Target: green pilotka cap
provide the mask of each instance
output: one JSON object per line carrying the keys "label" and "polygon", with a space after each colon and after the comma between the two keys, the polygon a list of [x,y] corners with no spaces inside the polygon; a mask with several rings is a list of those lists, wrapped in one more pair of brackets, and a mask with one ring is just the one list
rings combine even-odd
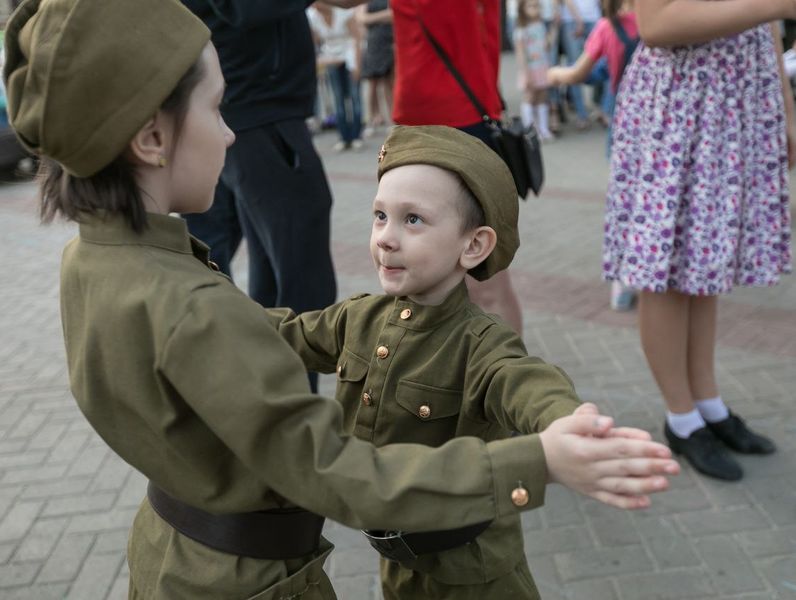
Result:
{"label": "green pilotka cap", "polygon": [[379,154],[378,179],[390,169],[411,164],[427,164],[453,172],[459,176],[480,204],[485,216],[485,225],[494,229],[497,235],[496,247],[486,260],[468,272],[477,280],[485,280],[509,266],[519,246],[518,221],[518,196],[512,176],[504,161],[482,141],[457,129],[444,126],[396,126],[386,140]]}
{"label": "green pilotka cap", "polygon": [[57,160],[72,176],[85,177],[93,175],[118,157],[135,134],[155,113],[183,76],[198,59],[211,36],[206,26],[177,0],[27,0],[10,16],[5,35],[5,62],[3,77],[6,86],[9,119],[21,142],[29,151]]}

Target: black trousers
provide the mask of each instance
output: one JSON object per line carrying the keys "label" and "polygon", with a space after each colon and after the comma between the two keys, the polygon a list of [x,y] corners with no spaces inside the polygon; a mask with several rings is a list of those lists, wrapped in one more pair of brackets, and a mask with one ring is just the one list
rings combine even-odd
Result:
{"label": "black trousers", "polygon": [[226,268],[240,240],[229,217],[235,211],[249,251],[249,296],[264,306],[289,307],[298,313],[323,308],[333,303],[336,297],[336,281],[330,251],[330,216],[332,198],[320,158],[313,145],[311,136],[303,119],[292,119],[236,132],[236,141],[227,151],[226,161],[216,193],[216,205],[205,214],[187,216],[190,232],[211,246],[211,258]]}

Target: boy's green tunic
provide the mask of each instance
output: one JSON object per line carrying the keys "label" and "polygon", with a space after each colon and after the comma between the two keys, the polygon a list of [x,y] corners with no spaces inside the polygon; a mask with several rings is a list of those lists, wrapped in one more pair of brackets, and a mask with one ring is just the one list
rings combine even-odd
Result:
{"label": "boy's green tunic", "polygon": [[[438,447],[456,436],[473,435],[488,441],[509,437],[511,430],[527,433],[542,432],[554,419],[571,414],[579,404],[570,379],[558,368],[528,355],[519,337],[508,326],[471,303],[463,282],[438,306],[422,306],[400,297],[360,295],[326,309],[296,316],[286,309],[269,309],[281,334],[300,355],[310,370],[337,373],[337,398],[343,405],[345,429],[379,446],[399,442],[414,442]],[[473,543],[438,554],[424,555],[406,566],[447,584],[480,584],[511,572],[524,557],[519,515],[498,518]],[[543,498],[547,474],[541,470],[530,479],[521,481],[535,499]]]}
{"label": "boy's green tunic", "polygon": [[[267,510],[296,504],[354,527],[421,529],[450,528],[518,513],[510,497],[519,479],[529,483],[545,477],[544,461],[537,436],[488,444],[473,438],[456,440],[435,454],[420,446],[398,445],[379,449],[345,435],[340,404],[311,395],[302,362],[280,337],[264,311],[223,276],[208,268],[206,247],[188,236],[184,220],[149,214],[149,227],[143,234],[135,234],[120,217],[88,218],[64,253],[61,276],[61,307],[71,387],[79,406],[98,433],[121,456],[174,498],[210,512],[223,513]],[[257,560],[219,552],[179,534],[157,516],[145,500],[133,526],[128,554],[134,598],[300,598],[304,600],[335,597],[321,567],[330,546],[324,541],[317,555],[289,561]],[[541,488],[531,486],[530,508],[541,503]]]}

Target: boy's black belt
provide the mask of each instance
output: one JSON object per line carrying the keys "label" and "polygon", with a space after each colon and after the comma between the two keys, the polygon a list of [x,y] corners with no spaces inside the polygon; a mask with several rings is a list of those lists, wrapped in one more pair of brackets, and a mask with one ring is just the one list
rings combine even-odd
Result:
{"label": "boy's black belt", "polygon": [[401,562],[415,560],[419,555],[440,552],[464,545],[472,541],[491,525],[491,520],[456,529],[411,533],[390,531],[370,530],[362,530],[370,543],[381,555],[390,560]]}
{"label": "boy's black belt", "polygon": [[276,560],[302,557],[313,553],[319,548],[321,532],[325,518],[300,508],[217,515],[209,513],[173,498],[150,482],[147,491],[149,502],[159,516],[182,534],[209,547],[226,553],[258,559]]}

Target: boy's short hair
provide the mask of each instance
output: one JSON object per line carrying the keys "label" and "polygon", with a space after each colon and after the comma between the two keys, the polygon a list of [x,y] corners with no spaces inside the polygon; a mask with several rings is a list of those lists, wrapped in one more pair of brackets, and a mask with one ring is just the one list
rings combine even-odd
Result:
{"label": "boy's short hair", "polygon": [[[491,227],[497,233],[497,244],[492,253],[481,263],[468,272],[477,280],[483,280],[508,267],[519,245],[518,226],[518,197],[512,176],[503,160],[490,148],[480,140],[457,129],[443,126],[396,126],[385,142],[379,154],[378,178],[392,168],[413,164],[425,164],[438,167],[452,173],[460,179],[467,194],[462,194],[463,223],[464,231],[483,225]],[[466,207],[474,201],[481,213],[472,207]]]}
{"label": "boy's short hair", "polygon": [[471,231],[486,224],[486,221],[483,209],[477,199],[461,177],[455,173],[451,173],[456,177],[458,188],[457,209],[461,217],[461,231],[466,232]]}

